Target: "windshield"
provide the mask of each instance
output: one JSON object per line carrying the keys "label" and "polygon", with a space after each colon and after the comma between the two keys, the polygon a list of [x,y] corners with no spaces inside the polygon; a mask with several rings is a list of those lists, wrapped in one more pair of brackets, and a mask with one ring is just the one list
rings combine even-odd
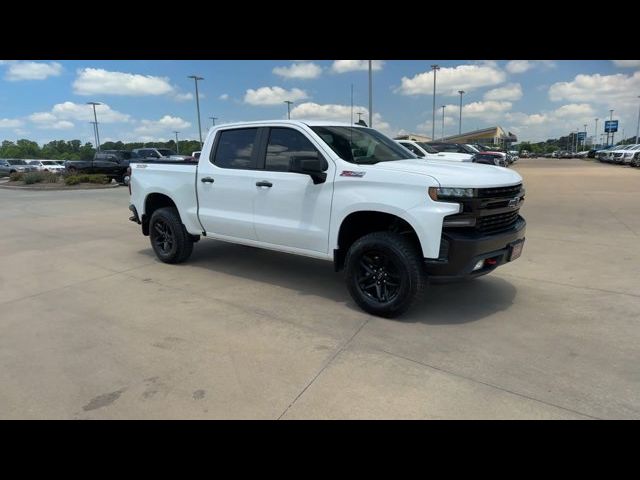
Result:
{"label": "windshield", "polygon": [[380,162],[402,160],[418,157],[386,136],[371,128],[334,126],[315,126],[310,128],[342,159],[349,162],[359,164],[374,164]]}
{"label": "windshield", "polygon": [[23,160],[8,160],[8,163],[12,165],[27,165],[27,163]]}
{"label": "windshield", "polygon": [[418,145],[428,153],[432,154],[436,154],[439,153],[438,151],[428,144],[424,142],[416,142]]}
{"label": "windshield", "polygon": [[158,152],[163,156],[170,156],[175,155],[175,152],[172,151],[168,149],[158,149]]}
{"label": "windshield", "polygon": [[57,163],[53,161],[42,161],[41,163],[45,165],[57,165]]}
{"label": "windshield", "polygon": [[478,153],[481,151],[472,145],[470,145],[466,144],[465,147],[467,147],[467,151],[470,153]]}

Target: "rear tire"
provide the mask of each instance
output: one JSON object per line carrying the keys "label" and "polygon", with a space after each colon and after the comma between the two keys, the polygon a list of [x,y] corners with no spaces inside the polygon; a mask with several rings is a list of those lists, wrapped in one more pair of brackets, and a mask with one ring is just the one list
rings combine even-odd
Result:
{"label": "rear tire", "polygon": [[356,303],[365,311],[371,314],[387,318],[397,317],[406,311],[422,297],[427,281],[422,258],[415,245],[406,238],[398,234],[389,232],[375,232],[359,238],[350,248],[345,259],[345,278],[349,292]]}
{"label": "rear tire", "polygon": [[184,227],[182,223],[177,209],[173,207],[165,207],[157,210],[152,214],[149,225],[149,236],[152,247],[156,255],[162,262],[172,264],[181,263],[189,258],[193,250],[193,240]]}

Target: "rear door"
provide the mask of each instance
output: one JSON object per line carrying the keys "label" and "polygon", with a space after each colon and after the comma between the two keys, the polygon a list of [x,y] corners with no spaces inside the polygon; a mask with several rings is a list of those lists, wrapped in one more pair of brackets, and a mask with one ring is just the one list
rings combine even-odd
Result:
{"label": "rear door", "polygon": [[253,222],[253,201],[257,191],[256,183],[258,175],[258,143],[264,130],[256,127],[218,130],[208,161],[200,161],[196,180],[199,208],[199,219],[206,232],[210,234],[249,240],[257,240]]}
{"label": "rear door", "polygon": [[328,160],[327,180],[323,183],[315,184],[309,175],[288,171],[293,158],[323,158],[319,148],[302,131],[292,127],[265,128],[266,147],[262,150],[260,163],[264,165],[264,170],[258,173],[260,178],[253,187],[255,191],[253,204],[255,231],[259,241],[271,244],[324,253],[328,253],[328,238],[335,167],[332,160]]}

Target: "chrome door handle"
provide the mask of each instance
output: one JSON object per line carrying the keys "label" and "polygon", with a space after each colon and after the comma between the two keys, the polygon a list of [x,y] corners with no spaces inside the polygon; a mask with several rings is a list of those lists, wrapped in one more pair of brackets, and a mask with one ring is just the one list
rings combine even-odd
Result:
{"label": "chrome door handle", "polygon": [[256,186],[261,187],[267,187],[269,188],[273,186],[274,185],[270,182],[266,181],[258,181],[257,183],[256,181]]}
{"label": "chrome door handle", "polygon": [[201,179],[202,184],[203,183],[214,183],[214,179],[211,177],[205,177]]}

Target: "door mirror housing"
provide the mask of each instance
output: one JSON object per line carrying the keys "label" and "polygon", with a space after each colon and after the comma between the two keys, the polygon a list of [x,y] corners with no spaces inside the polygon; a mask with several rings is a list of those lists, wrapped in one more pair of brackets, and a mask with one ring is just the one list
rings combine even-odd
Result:
{"label": "door mirror housing", "polygon": [[293,157],[290,162],[289,172],[304,174],[310,176],[315,184],[325,183],[327,176],[326,171],[329,165],[326,159],[319,155],[315,156],[303,156]]}

